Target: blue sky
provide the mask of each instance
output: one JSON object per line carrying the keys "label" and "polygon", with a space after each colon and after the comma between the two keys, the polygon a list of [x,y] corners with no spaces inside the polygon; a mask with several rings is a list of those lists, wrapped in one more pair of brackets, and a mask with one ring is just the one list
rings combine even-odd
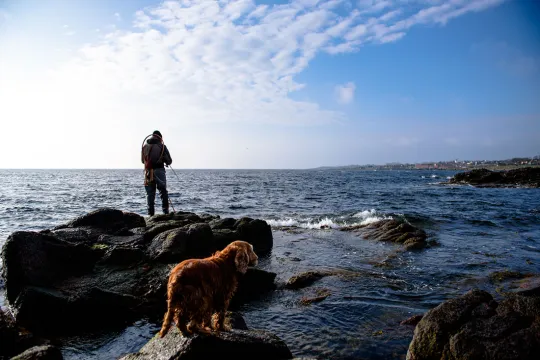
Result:
{"label": "blue sky", "polygon": [[7,147],[20,148],[24,163],[14,157],[0,158],[0,168],[138,168],[140,143],[147,134],[158,128],[163,134],[177,168],[309,168],[318,166],[397,162],[417,162],[462,159],[493,159],[540,155],[540,4],[532,0],[388,0],[208,1],[0,0],[0,116],[3,133],[21,134],[7,139]]}

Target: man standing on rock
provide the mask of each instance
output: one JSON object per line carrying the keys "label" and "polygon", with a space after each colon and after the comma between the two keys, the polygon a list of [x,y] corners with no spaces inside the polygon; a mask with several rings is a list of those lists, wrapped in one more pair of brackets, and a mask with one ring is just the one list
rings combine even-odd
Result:
{"label": "man standing on rock", "polygon": [[159,190],[162,203],[162,209],[164,214],[169,214],[169,202],[168,193],[166,187],[166,174],[164,166],[168,166],[172,163],[172,159],[166,146],[163,141],[160,131],[155,130],[151,136],[142,147],[141,160],[145,167],[145,179],[144,183],[147,196],[147,201],[148,215],[153,216],[155,212],[154,206],[155,202],[156,188]]}

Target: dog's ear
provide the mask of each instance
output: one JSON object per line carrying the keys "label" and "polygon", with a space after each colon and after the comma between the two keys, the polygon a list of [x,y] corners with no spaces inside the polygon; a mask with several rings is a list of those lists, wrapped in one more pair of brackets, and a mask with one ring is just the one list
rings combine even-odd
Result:
{"label": "dog's ear", "polygon": [[235,260],[235,264],[238,272],[245,274],[247,271],[250,259],[249,260],[249,255],[245,249],[238,247],[236,253]]}

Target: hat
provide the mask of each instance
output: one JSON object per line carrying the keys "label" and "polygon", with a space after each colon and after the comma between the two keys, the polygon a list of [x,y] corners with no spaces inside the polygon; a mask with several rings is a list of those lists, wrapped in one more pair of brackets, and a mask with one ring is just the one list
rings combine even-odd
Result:
{"label": "hat", "polygon": [[156,130],[153,132],[153,135],[159,135],[157,136],[162,137],[162,133],[161,135],[160,131]]}

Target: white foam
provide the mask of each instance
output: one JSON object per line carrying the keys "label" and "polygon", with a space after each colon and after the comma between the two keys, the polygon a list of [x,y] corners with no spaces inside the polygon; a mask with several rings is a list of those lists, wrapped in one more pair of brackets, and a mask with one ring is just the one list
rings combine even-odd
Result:
{"label": "white foam", "polygon": [[298,226],[298,224],[299,224],[297,220],[290,218],[289,219],[277,220],[265,220],[269,225],[275,227],[294,226]]}

